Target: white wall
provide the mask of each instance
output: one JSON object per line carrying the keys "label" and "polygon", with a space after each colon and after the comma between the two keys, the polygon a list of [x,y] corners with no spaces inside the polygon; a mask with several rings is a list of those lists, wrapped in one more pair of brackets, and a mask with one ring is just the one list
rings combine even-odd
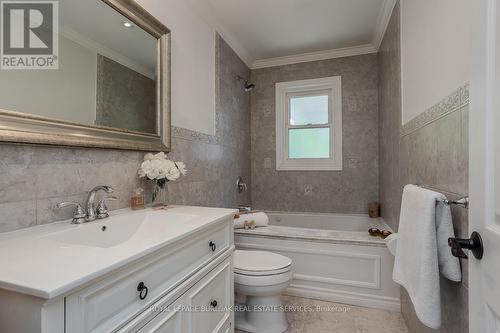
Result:
{"label": "white wall", "polygon": [[60,60],[59,65],[59,70],[4,70],[0,75],[0,108],[8,110],[32,114],[85,124],[94,124],[96,104],[96,85],[97,65],[96,52],[88,49],[66,38],[61,37],[59,45]]}
{"label": "white wall", "polygon": [[471,14],[474,0],[401,0],[402,76],[402,119],[403,125],[447,96],[470,79],[471,53]]}
{"label": "white wall", "polygon": [[139,4],[167,26],[172,32],[172,125],[189,129],[199,132],[210,134],[215,134],[215,29],[208,24],[183,0],[138,0]]}

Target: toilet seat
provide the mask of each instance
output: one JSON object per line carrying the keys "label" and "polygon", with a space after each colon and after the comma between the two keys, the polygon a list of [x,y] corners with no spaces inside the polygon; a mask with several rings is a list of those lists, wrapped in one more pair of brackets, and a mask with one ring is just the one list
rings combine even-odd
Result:
{"label": "toilet seat", "polygon": [[291,270],[291,265],[284,268],[275,270],[265,271],[250,271],[234,268],[234,273],[237,274],[251,276],[264,276],[275,275],[285,273]]}
{"label": "toilet seat", "polygon": [[234,253],[234,272],[237,274],[249,276],[265,276],[281,274],[285,273],[291,270],[291,266],[292,260],[282,255],[270,252],[262,251],[248,251],[236,250]]}

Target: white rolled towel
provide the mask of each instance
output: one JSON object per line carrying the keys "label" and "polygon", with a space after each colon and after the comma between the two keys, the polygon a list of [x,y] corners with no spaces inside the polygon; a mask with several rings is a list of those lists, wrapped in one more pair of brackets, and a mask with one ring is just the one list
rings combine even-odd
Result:
{"label": "white rolled towel", "polygon": [[[262,212],[259,212],[255,213],[242,214],[239,217],[234,219],[234,228],[237,229],[241,229],[245,228],[245,223],[249,224],[250,223],[256,227],[264,227],[269,225],[269,219],[266,213]],[[254,223],[251,222],[253,221]]]}

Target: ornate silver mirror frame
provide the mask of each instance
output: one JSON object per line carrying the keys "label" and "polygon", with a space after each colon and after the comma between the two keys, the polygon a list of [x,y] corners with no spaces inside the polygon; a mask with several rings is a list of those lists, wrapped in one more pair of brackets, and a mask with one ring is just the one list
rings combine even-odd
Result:
{"label": "ornate silver mirror frame", "polygon": [[157,79],[156,89],[157,109],[157,122],[158,134],[149,134],[111,128],[103,126],[94,126],[84,125],[7,110],[0,109],[0,141],[7,142],[39,144],[63,146],[108,148],[117,149],[151,151],[170,151],[170,130],[171,126],[170,103],[170,30],[140,6],[134,0],[101,0],[157,39],[157,67],[156,71]]}

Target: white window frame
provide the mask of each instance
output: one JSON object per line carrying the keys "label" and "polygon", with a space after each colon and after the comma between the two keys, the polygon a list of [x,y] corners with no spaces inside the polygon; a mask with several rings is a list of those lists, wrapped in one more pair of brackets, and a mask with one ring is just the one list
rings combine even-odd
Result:
{"label": "white window frame", "polygon": [[[333,76],[324,78],[285,82],[276,83],[275,89],[276,91],[275,111],[276,115],[276,170],[297,170],[306,171],[327,170],[342,171],[342,81],[340,76]],[[301,158],[293,159],[289,158],[289,151],[288,147],[289,137],[289,129],[298,128],[325,128],[330,127],[330,154],[329,158]],[[291,125],[289,119],[289,102],[291,97],[300,96],[306,96],[323,95],[328,92],[329,100],[329,123],[318,125]]]}

